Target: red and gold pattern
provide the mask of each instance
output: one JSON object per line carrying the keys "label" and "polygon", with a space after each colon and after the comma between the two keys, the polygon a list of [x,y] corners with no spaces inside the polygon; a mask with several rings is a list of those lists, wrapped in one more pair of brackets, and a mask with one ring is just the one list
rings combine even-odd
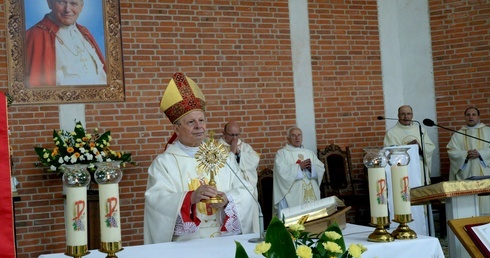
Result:
{"label": "red and gold pattern", "polygon": [[205,99],[203,94],[195,82],[178,71],[173,76],[166,89],[163,95],[160,105],[161,108],[172,123],[176,122],[180,118],[192,110],[200,110],[205,111]]}

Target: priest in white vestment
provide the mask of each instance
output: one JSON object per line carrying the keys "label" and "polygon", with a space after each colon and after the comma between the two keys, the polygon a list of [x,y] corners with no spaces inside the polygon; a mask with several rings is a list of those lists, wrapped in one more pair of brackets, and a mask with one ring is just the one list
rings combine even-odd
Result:
{"label": "priest in white vestment", "polygon": [[253,190],[253,194],[255,198],[258,198],[257,184],[258,178],[257,168],[259,164],[260,158],[260,154],[255,151],[250,145],[246,143],[240,138],[241,130],[239,124],[235,121],[230,121],[224,126],[223,131],[223,136],[219,140],[220,143],[227,147],[230,152],[234,154],[239,167],[239,170],[245,180],[252,186]]}
{"label": "priest in white vestment", "polygon": [[[450,159],[450,171],[449,180],[464,180],[473,176],[490,176],[490,144],[486,141],[490,141],[490,128],[483,123],[480,122],[480,111],[475,107],[471,107],[465,110],[465,116],[466,124],[458,132],[453,134],[450,141],[447,146],[449,159]],[[480,214],[490,214],[490,196],[480,196]],[[465,135],[469,135],[478,138],[476,139]],[[482,141],[477,139],[481,139],[485,141]]]}
{"label": "priest in white vestment", "polygon": [[[429,137],[426,130],[413,122],[413,111],[411,107],[407,105],[405,105],[398,108],[398,121],[395,126],[389,129],[386,134],[384,140],[384,145],[385,147],[416,144],[419,146],[419,159],[421,171],[421,179],[424,180],[424,157],[425,159],[425,179],[428,184],[430,184],[430,179],[432,159],[432,155],[436,147]],[[420,128],[422,131],[422,140],[420,136]],[[424,185],[425,182],[420,182],[420,185]],[[421,145],[423,141],[423,146]]]}
{"label": "priest in white vestment", "polygon": [[[234,174],[239,169],[234,154],[230,153],[227,158],[226,163],[215,175],[216,187],[208,185],[210,178],[209,173],[198,168],[198,160],[194,157],[206,136],[206,124],[204,96],[194,81],[180,73],[175,73],[165,91],[160,106],[170,120],[174,125],[174,135],[170,140],[164,153],[159,155],[152,163],[148,171],[148,179],[147,190],[145,194],[144,239],[145,244],[149,244],[173,241],[182,241],[190,239],[216,237],[228,235],[252,233],[258,231],[258,217],[250,216],[249,211],[258,205],[253,196],[248,193],[250,185],[244,183],[240,173]],[[200,202],[218,196],[222,198],[224,202],[212,203]]]}
{"label": "priest in white vestment", "polygon": [[274,208],[277,212],[278,217],[280,218],[282,209],[301,205],[310,202],[321,199],[319,187],[321,183],[325,170],[324,164],[318,158],[316,153],[310,150],[303,148],[302,143],[303,138],[301,129],[297,127],[289,128],[287,137],[288,143],[276,153],[273,172],[273,192]]}

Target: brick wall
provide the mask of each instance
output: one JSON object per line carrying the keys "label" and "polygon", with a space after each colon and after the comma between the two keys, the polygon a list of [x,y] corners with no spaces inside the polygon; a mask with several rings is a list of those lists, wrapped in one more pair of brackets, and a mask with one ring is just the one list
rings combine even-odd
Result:
{"label": "brick wall", "polygon": [[[490,124],[490,58],[490,6],[488,0],[459,1],[438,0],[430,2],[429,8],[430,10],[434,67],[437,120],[438,124],[454,130],[459,130],[464,123],[464,110],[470,106],[475,106],[480,109],[482,123]],[[447,178],[449,174],[449,162],[446,146],[453,132],[447,130],[439,129],[439,145],[441,156],[441,175]]]}
{"label": "brick wall", "polygon": [[377,8],[376,1],[310,1],[309,6],[313,77],[317,139],[318,148],[324,148],[332,143],[336,144],[342,147],[349,146],[352,153],[354,171],[362,176],[363,165],[362,160],[364,154],[363,148],[367,146],[375,146],[382,147],[385,130],[385,122],[374,119],[379,115],[384,115],[384,107],[381,72],[380,49],[377,16]]}
{"label": "brick wall", "polygon": [[[172,133],[172,127],[159,108],[160,97],[174,71],[182,71],[195,80],[206,95],[208,111],[208,128],[218,132],[228,119],[237,119],[242,125],[243,136],[262,156],[259,168],[272,167],[275,152],[283,145],[287,128],[295,123],[295,113],[288,11],[287,0],[265,1],[181,1],[138,1],[120,0],[126,94],[126,103],[94,103],[85,105],[87,129],[111,130],[113,138],[112,146],[132,153],[139,166],[124,169],[124,176],[121,184],[121,219],[124,246],[143,244],[143,214],[146,171],[153,158],[162,151],[163,146]],[[362,148],[366,146],[381,146],[385,124],[374,119],[383,112],[383,100],[377,19],[376,1],[312,1],[309,6],[315,112],[318,147],[322,148],[331,143],[351,147],[355,172],[362,174]],[[18,190],[22,200],[16,204],[16,221],[19,258],[36,257],[42,253],[65,252],[62,188],[60,177],[33,166],[37,159],[33,150],[34,145],[52,146],[52,129],[59,129],[59,105],[17,106],[9,107],[9,119],[14,162],[13,173],[21,183]],[[441,123],[457,115],[467,105],[452,95],[468,94],[467,84],[478,89],[466,97],[473,100],[488,101],[488,91],[484,93],[488,78],[483,73],[488,70],[488,7],[485,13],[480,1],[465,2],[482,16],[480,20],[471,14],[471,22],[451,15],[459,1],[431,1],[438,118]],[[468,28],[484,27],[478,33],[482,40],[461,43],[481,54],[478,61],[470,57],[475,51],[466,52],[466,58],[453,54],[449,61],[447,51],[457,51],[451,42],[452,38],[441,32],[449,26],[445,20],[459,20],[455,30],[475,33]],[[6,92],[8,86],[5,35],[5,29],[0,35],[0,90]],[[5,17],[4,0],[0,0],[0,17]],[[460,68],[466,62],[471,62],[470,67]],[[5,18],[0,20],[0,27],[5,25]],[[472,73],[471,80],[462,75]],[[453,112],[446,111],[446,102]]]}

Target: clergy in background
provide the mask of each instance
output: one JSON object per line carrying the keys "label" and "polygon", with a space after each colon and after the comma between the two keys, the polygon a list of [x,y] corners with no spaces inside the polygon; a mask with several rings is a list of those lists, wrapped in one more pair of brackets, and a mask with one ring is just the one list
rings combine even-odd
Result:
{"label": "clergy in background", "polygon": [[288,143],[276,153],[273,172],[273,190],[274,210],[276,208],[278,217],[281,217],[281,210],[290,207],[294,207],[306,203],[321,199],[319,187],[321,183],[325,170],[324,164],[318,159],[316,153],[303,147],[302,144],[303,137],[301,128],[293,127],[288,130],[287,139]]}
{"label": "clergy in background", "polygon": [[235,121],[230,121],[224,126],[223,131],[223,135],[219,142],[225,146],[226,146],[229,151],[235,155],[238,164],[239,170],[245,180],[252,186],[253,190],[253,194],[255,198],[258,198],[257,184],[258,178],[257,168],[260,160],[260,155],[253,149],[251,145],[244,142],[240,137],[241,132],[240,125]]}
{"label": "clergy in background", "polygon": [[[230,153],[226,160],[226,164],[215,174],[216,187],[208,185],[210,178],[210,174],[202,170],[196,157],[199,147],[206,137],[205,98],[195,82],[181,73],[175,73],[172,78],[163,95],[160,106],[174,127],[174,134],[170,140],[164,153],[158,155],[149,167],[147,189],[145,195],[144,233],[144,243],[149,244],[173,241],[182,241],[199,238],[207,238],[231,235],[251,233],[258,231],[258,217],[250,216],[250,210],[258,204],[247,190],[239,173],[235,174],[238,169],[234,154]],[[201,200],[208,200],[213,197],[220,197],[224,201],[219,203],[205,203]]]}
{"label": "clergy in background", "polygon": [[[490,128],[480,121],[480,111],[475,107],[469,107],[464,111],[466,125],[463,126],[458,132],[453,134],[450,141],[447,146],[448,154],[450,161],[450,171],[449,180],[464,180],[473,176],[490,176],[490,144],[486,141],[490,141]],[[490,215],[490,196],[480,196],[480,214]],[[478,138],[476,139],[465,135],[469,135]]]}
{"label": "clergy in background", "polygon": [[[427,134],[426,130],[413,122],[413,109],[407,105],[399,106],[398,113],[398,121],[395,126],[389,129],[386,134],[384,140],[384,145],[385,147],[417,144],[419,148],[419,159],[421,171],[421,178],[424,179],[424,170],[425,172],[425,179],[428,184],[430,184],[430,176],[431,172],[432,156],[435,146]],[[420,128],[422,131],[422,140],[420,134]],[[423,162],[425,158],[425,171]],[[425,182],[420,182],[422,186]]]}

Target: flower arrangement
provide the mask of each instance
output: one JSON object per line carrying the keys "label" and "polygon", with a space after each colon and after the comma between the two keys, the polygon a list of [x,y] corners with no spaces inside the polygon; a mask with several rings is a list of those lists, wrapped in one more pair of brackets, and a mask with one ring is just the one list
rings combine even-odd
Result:
{"label": "flower arrangement", "polygon": [[88,164],[88,169],[95,172],[95,163],[106,161],[120,161],[122,166],[128,163],[135,165],[137,164],[131,160],[131,154],[112,150],[109,146],[111,141],[110,130],[100,135],[97,128],[92,134],[87,133],[81,122],[77,121],[74,128],[74,131],[70,132],[63,130],[53,130],[53,139],[55,146],[53,150],[42,147],[33,147],[38,156],[39,162],[34,165],[39,166],[48,167],[49,171],[60,173],[64,172],[60,169],[62,165],[84,164]]}
{"label": "flower arrangement", "polygon": [[[268,258],[329,258],[333,257],[338,258],[360,258],[362,253],[368,250],[361,244],[352,244],[346,249],[342,232],[338,225],[335,223],[329,227],[323,232],[319,234],[313,234],[305,231],[303,223],[306,219],[302,219],[297,224],[291,225],[287,230],[282,221],[274,217],[268,227],[264,242],[258,244],[255,248],[254,252]],[[249,258],[240,242],[236,242],[237,248],[235,258]]]}

